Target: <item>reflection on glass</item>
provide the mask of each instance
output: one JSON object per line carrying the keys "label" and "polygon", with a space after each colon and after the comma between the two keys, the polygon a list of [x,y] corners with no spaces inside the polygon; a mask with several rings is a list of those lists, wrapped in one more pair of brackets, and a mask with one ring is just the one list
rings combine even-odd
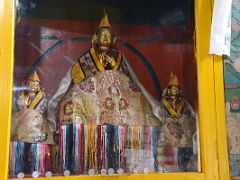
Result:
{"label": "reflection on glass", "polygon": [[164,116],[163,117],[164,122],[161,126],[158,150],[160,152],[158,156],[160,158],[161,156],[164,160],[165,153],[171,152],[178,152],[176,159],[173,166],[168,166],[163,162],[162,166],[159,166],[165,171],[197,171],[197,151],[196,144],[193,150],[193,144],[196,143],[196,118],[195,112],[189,103],[184,99],[180,93],[181,86],[176,75],[171,74],[170,79],[168,86],[165,90],[161,101],[163,108],[163,112]]}
{"label": "reflection on glass", "polygon": [[[169,11],[154,15],[148,17],[140,14],[138,18],[128,10],[121,12],[118,8],[119,2],[107,4],[111,6],[109,14],[113,14],[114,23],[110,25],[106,10],[96,29],[97,10],[98,2],[91,1],[95,8],[90,8],[88,1],[75,6],[81,9],[83,5],[90,12],[81,12],[75,8],[74,2],[67,2],[68,6],[64,6],[65,1],[53,2],[57,13],[50,11],[47,16],[41,13],[43,9],[53,8],[48,1],[39,2],[32,0],[27,3],[19,0],[18,15],[16,29],[14,89],[10,154],[9,163],[9,176],[18,178],[60,175],[105,175],[137,173],[181,172],[198,171],[198,146],[196,112],[197,101],[196,66],[194,59],[192,36],[192,12],[188,10],[189,14],[183,14],[181,8],[187,8],[177,3],[172,10],[170,6],[176,2],[161,4],[178,14],[180,18],[173,20],[165,15]],[[155,0],[150,1],[142,1],[140,7],[146,7],[145,11],[159,12],[159,4]],[[186,0],[187,7],[192,9],[192,2]],[[106,6],[106,2],[101,3],[101,9]],[[68,15],[64,13],[63,9],[67,11],[72,10]],[[174,35],[178,29],[182,34]],[[129,14],[129,21],[124,17]],[[165,88],[162,92],[160,83]]]}

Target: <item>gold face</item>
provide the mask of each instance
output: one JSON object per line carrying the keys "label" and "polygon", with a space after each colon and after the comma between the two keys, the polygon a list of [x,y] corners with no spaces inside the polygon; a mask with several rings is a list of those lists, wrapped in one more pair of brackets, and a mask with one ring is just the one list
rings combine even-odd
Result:
{"label": "gold face", "polygon": [[107,28],[102,28],[98,34],[97,37],[97,42],[98,40],[97,44],[101,47],[110,47],[112,43],[112,35],[109,29]]}
{"label": "gold face", "polygon": [[28,80],[26,84],[29,90],[29,92],[34,92],[35,93],[39,91],[40,89],[40,85],[38,81],[34,81],[30,80],[29,81]]}
{"label": "gold face", "polygon": [[171,96],[178,96],[179,94],[179,87],[177,86],[170,86],[168,90],[168,94]]}

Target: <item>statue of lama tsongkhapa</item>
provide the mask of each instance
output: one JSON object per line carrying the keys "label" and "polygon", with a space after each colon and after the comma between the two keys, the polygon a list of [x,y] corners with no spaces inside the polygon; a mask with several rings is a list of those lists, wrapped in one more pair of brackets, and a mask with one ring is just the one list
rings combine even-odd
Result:
{"label": "statue of lama tsongkhapa", "polygon": [[[164,163],[160,163],[162,155],[158,155],[157,146],[161,150],[167,149],[161,145],[162,140],[166,141],[166,146],[179,147],[187,147],[192,148],[191,138],[192,132],[188,136],[189,142],[182,142],[181,133],[173,130],[184,130],[182,124],[178,124],[175,120],[181,120],[185,111],[187,103],[180,98],[180,107],[176,110],[178,117],[168,115],[176,109],[166,108],[165,97],[161,103],[155,100],[146,90],[133,71],[124,55],[116,49],[115,45],[116,39],[113,33],[106,14],[101,20],[100,24],[92,38],[92,47],[83,55],[78,60],[69,70],[61,82],[58,90],[49,102],[48,111],[48,119],[51,124],[51,129],[59,132],[59,144],[60,154],[59,158],[65,175],[69,175],[70,172],[84,174],[102,173],[108,171],[108,174],[123,172],[125,173],[150,172],[156,172],[161,171],[161,167],[165,168]],[[175,141],[173,145],[164,135],[168,133]],[[165,134],[160,133],[165,128],[167,130]],[[171,116],[171,124],[167,119]],[[176,167],[173,171],[180,171]],[[179,156],[176,152],[174,155]],[[175,137],[176,134],[180,136]]]}
{"label": "statue of lama tsongkhapa", "polygon": [[[149,125],[156,126],[160,124],[161,116],[161,109],[159,104],[144,88],[133,71],[124,55],[115,48],[116,39],[113,33],[106,14],[105,14],[100,23],[92,39],[92,47],[82,56],[77,61],[68,72],[61,82],[60,86],[56,93],[50,101],[48,111],[48,120],[51,122],[53,131],[54,130],[58,129],[56,119],[59,119],[60,125],[76,123],[91,124],[131,125]],[[56,114],[59,110],[59,115]]]}

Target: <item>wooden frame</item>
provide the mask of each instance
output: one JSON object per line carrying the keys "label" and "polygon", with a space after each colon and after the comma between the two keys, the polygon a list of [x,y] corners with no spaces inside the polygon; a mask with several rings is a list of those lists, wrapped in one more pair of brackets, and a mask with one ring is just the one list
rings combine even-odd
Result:
{"label": "wooden frame", "polygon": [[[54,179],[59,180],[63,180],[67,179],[71,180],[84,179],[94,180],[105,179],[114,179],[123,180],[127,179],[136,180],[141,178],[142,180],[155,179],[163,179],[168,180],[172,179],[183,180],[199,180],[230,179],[228,166],[225,119],[223,85],[222,63],[221,58],[212,56],[208,54],[210,34],[210,30],[212,13],[212,0],[196,0],[195,3],[196,41],[196,46],[195,51],[197,64],[198,80],[199,108],[200,145],[201,153],[201,173],[166,173],[143,175],[100,176],[77,176],[63,177],[37,178],[40,180]],[[0,116],[0,137],[2,137],[0,145],[0,180],[6,180],[8,175],[8,162],[10,135],[10,130],[12,95],[13,70],[14,58],[13,49],[14,51],[14,23],[15,21],[14,0],[2,0],[0,3],[0,71],[0,107],[1,111]]]}

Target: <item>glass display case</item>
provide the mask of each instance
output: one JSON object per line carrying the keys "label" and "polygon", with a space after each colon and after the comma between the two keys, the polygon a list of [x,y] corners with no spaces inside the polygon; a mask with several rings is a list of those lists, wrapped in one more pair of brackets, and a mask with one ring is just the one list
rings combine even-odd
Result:
{"label": "glass display case", "polygon": [[[0,132],[6,137],[1,146],[3,150],[2,179],[43,178],[61,178],[74,179],[79,176],[87,178],[137,178],[143,176],[147,178],[186,179],[217,179],[222,176],[219,170],[219,163],[223,158],[218,154],[216,142],[219,137],[216,133],[218,124],[216,112],[216,101],[214,63],[218,63],[207,51],[211,14],[209,2],[186,0],[182,2],[173,0],[169,1],[98,1],[94,0],[82,1],[16,0],[18,1],[4,1],[4,10],[8,8],[2,16],[4,28],[8,28],[8,36],[2,30],[6,46],[0,47],[0,56],[12,60],[1,62],[1,86],[1,106],[3,113],[1,118],[6,128]],[[202,6],[209,11],[203,13]]]}

